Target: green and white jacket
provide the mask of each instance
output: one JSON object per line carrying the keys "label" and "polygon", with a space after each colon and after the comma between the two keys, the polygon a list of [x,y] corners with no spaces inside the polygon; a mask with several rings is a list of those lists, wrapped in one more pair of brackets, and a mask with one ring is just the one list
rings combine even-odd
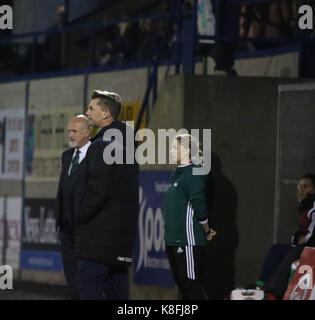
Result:
{"label": "green and white jacket", "polygon": [[165,229],[164,238],[166,245],[175,246],[185,246],[206,245],[206,238],[201,223],[206,223],[208,215],[205,197],[205,193],[206,175],[192,175],[192,169],[197,166],[191,163],[191,164],[177,167],[171,177],[171,185],[166,193],[164,205],[164,213]]}

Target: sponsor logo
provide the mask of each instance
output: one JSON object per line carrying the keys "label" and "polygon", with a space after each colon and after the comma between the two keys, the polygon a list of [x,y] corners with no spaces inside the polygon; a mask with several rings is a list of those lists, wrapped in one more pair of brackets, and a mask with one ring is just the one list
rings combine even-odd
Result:
{"label": "sponsor logo", "polygon": [[168,259],[161,258],[156,258],[149,256],[152,252],[156,253],[165,252],[164,231],[164,221],[161,208],[156,208],[156,210],[147,205],[148,198],[144,196],[142,187],[140,187],[139,192],[140,210],[138,223],[139,233],[139,255],[137,263],[136,272],[138,272],[142,267],[147,268],[153,268],[170,269]]}
{"label": "sponsor logo", "polygon": [[185,251],[180,247],[178,247],[177,252],[177,253],[181,253]]}
{"label": "sponsor logo", "polygon": [[122,257],[118,256],[117,259],[117,261],[124,262],[132,263],[130,262],[132,262],[132,258],[128,257]]}

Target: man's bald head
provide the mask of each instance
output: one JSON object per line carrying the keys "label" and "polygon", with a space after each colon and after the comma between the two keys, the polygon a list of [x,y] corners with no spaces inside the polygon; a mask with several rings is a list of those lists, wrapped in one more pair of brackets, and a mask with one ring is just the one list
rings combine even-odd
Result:
{"label": "man's bald head", "polygon": [[83,115],[79,115],[70,120],[68,127],[69,143],[69,147],[81,148],[82,147],[89,141],[90,137],[90,128],[88,118]]}
{"label": "man's bald head", "polygon": [[89,131],[90,127],[89,122],[87,117],[84,115],[79,115],[70,120],[70,122],[77,123],[81,124],[83,130],[84,129],[88,129]]}

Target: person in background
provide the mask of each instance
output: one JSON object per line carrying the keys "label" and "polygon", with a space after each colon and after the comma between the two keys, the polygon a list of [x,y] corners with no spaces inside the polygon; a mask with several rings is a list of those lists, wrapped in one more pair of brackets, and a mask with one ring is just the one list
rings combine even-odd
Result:
{"label": "person in background", "polygon": [[70,148],[62,153],[62,163],[57,194],[57,201],[58,207],[56,221],[56,225],[59,230],[62,257],[64,272],[70,295],[73,298],[75,287],[76,262],[75,253],[75,232],[76,228],[75,224],[76,216],[76,204],[79,200],[78,193],[78,188],[82,174],[82,170],[84,166],[84,161],[86,153],[91,143],[89,140],[90,136],[90,129],[88,120],[83,114],[72,119],[68,124],[69,146]]}
{"label": "person in background", "polygon": [[289,283],[291,279],[291,272],[292,264],[296,265],[300,258],[302,254],[305,247],[315,247],[315,234],[314,230],[315,224],[315,201],[313,201],[312,206],[307,213],[307,217],[310,221],[307,234],[304,238],[304,241],[299,244],[285,256],[273,274],[270,279],[264,286],[264,292],[268,300],[283,299],[284,296]]}
{"label": "person in background", "polygon": [[[174,278],[184,300],[207,299],[207,295],[203,286],[204,262],[204,252],[206,243],[211,240],[217,233],[208,226],[208,213],[205,198],[205,191],[206,175],[193,175],[193,168],[199,167],[191,161],[199,159],[199,143],[192,136],[184,134],[185,135],[178,135],[174,140],[170,152],[171,156],[177,163],[177,168],[171,178],[171,185],[166,193],[164,209],[165,229],[164,239],[166,244],[166,251]],[[198,155],[193,155],[191,150],[195,150],[198,149]],[[195,148],[192,148],[192,144],[195,144]]]}
{"label": "person in background", "polygon": [[233,67],[234,67],[235,59],[235,46],[231,44],[225,43],[216,43],[214,47],[211,49],[210,54],[214,60],[215,61],[214,74],[215,75],[222,75],[237,76],[237,72],[236,71]]}
{"label": "person in background", "polygon": [[305,174],[298,183],[297,188],[297,199],[299,203],[298,214],[299,212],[299,229],[292,237],[290,243],[279,243],[272,245],[267,254],[264,261],[259,279],[260,280],[256,282],[256,286],[263,287],[265,283],[269,281],[272,275],[280,264],[284,257],[297,246],[305,242],[305,237],[308,233],[309,225],[310,227],[311,220],[308,216],[308,212],[313,206],[315,199],[315,174]]}

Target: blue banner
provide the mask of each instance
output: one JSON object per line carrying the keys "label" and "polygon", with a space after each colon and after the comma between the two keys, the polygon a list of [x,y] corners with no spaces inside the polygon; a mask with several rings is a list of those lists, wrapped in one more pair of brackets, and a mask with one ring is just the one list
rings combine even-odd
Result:
{"label": "blue banner", "polygon": [[22,250],[21,255],[20,268],[25,269],[39,270],[54,271],[58,271],[62,272],[63,268],[61,256],[61,252],[45,251],[40,251]]}
{"label": "blue banner", "polygon": [[171,287],[175,286],[165,250],[163,208],[165,194],[168,189],[171,171],[140,171],[139,200],[140,198],[138,225],[138,234],[134,253],[133,274],[133,283],[141,285],[147,285],[165,287]]}

